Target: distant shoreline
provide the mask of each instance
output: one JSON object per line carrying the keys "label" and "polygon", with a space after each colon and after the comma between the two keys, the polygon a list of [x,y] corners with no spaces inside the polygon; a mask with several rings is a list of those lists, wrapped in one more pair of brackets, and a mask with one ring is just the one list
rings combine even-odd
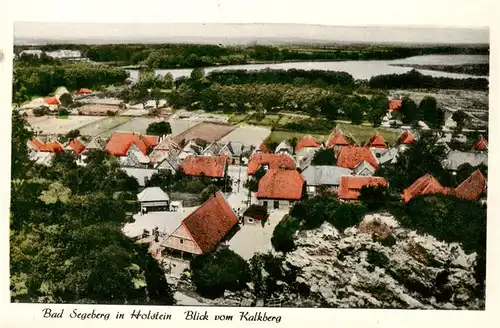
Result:
{"label": "distant shoreline", "polygon": [[416,69],[420,69],[445,72],[452,73],[464,74],[480,76],[489,76],[489,64],[469,64],[447,65],[431,65],[409,64],[388,64],[391,66],[406,67],[410,67]]}

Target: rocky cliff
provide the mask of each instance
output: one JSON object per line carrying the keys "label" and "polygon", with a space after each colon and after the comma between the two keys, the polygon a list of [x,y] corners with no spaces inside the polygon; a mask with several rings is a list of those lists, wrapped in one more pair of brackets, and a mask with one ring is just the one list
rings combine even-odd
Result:
{"label": "rocky cliff", "polygon": [[[323,306],[349,308],[386,308],[457,309],[484,309],[484,299],[475,295],[478,284],[474,276],[476,253],[466,255],[459,245],[440,242],[431,236],[424,236],[398,226],[397,222],[389,215],[375,214],[366,216],[358,227],[349,228],[341,233],[328,223],[323,224],[319,229],[299,232],[296,242],[297,249],[285,257],[284,266],[287,271],[293,270],[296,275],[296,282],[309,294],[307,298],[314,300]],[[283,303],[294,303],[293,299],[287,297]]]}

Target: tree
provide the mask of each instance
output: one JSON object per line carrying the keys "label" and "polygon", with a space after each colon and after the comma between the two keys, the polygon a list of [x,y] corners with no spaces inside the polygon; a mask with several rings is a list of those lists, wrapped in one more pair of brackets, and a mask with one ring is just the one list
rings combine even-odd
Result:
{"label": "tree", "polygon": [[285,215],[281,221],[277,225],[273,231],[273,235],[271,239],[272,244],[274,249],[278,252],[284,252],[284,253],[293,251],[295,249],[294,236],[295,233],[299,227],[301,222],[300,219],[295,218],[289,215]]}
{"label": "tree", "polygon": [[370,105],[368,115],[368,119],[373,125],[375,127],[379,126],[381,124],[382,118],[387,112],[388,106],[388,100],[386,96],[381,94],[373,96],[370,100]]}
{"label": "tree", "polygon": [[385,205],[388,200],[387,193],[387,187],[381,186],[363,186],[360,190],[360,196],[357,198],[366,205],[369,210],[375,210],[380,208]]}
{"label": "tree", "polygon": [[419,110],[416,104],[413,100],[408,97],[403,97],[402,99],[402,103],[400,111],[402,115],[402,122],[405,124],[410,124],[415,122],[421,119],[420,111]]}
{"label": "tree", "polygon": [[442,110],[437,107],[437,102],[434,97],[426,96],[421,101],[419,105],[419,112],[423,119],[430,127],[437,128],[441,127],[444,123],[444,114]]}
{"label": "tree", "polygon": [[163,121],[159,122],[154,122],[150,124],[149,125],[146,131],[147,135],[156,135],[160,136],[165,135],[172,133],[171,127],[169,122]]}
{"label": "tree", "polygon": [[313,159],[312,160],[312,165],[317,165],[315,166],[322,165],[336,165],[336,160],[335,155],[332,149],[319,149],[314,155]]}
{"label": "tree", "polygon": [[11,171],[12,179],[22,176],[27,169],[30,165],[30,161],[28,157],[28,150],[27,143],[33,136],[33,132],[27,128],[28,124],[24,118],[20,115],[18,111],[14,110],[12,112],[12,127],[11,154]]}
{"label": "tree", "polygon": [[170,191],[172,186],[176,180],[176,178],[170,171],[166,170],[161,170],[156,173],[152,175],[150,179],[149,179],[145,182],[146,187],[154,187],[152,186],[159,187],[166,191]]}
{"label": "tree", "polygon": [[218,191],[219,191],[219,188],[216,186],[212,184],[209,185],[203,189],[200,195],[200,198],[201,202],[205,202],[206,201]]}
{"label": "tree", "polygon": [[197,81],[198,81],[205,77],[205,73],[203,68],[194,68],[191,73],[190,75],[190,79]]}
{"label": "tree", "polygon": [[344,109],[345,115],[350,119],[352,124],[356,125],[360,125],[362,123],[363,117],[363,111],[362,106],[357,103],[347,103],[345,108],[344,106]]}
{"label": "tree", "polygon": [[417,141],[413,143],[403,152],[399,153],[397,162],[391,166],[379,167],[375,175],[384,177],[389,183],[390,194],[394,193],[399,194],[419,178],[426,174],[431,174],[445,186],[452,184],[452,178],[450,173],[443,168],[442,163],[446,156],[446,149],[437,143],[438,138],[431,133],[423,134]]}
{"label": "tree", "polygon": [[253,176],[249,177],[248,178],[244,186],[252,192],[257,192],[258,190],[258,186],[259,182],[264,175],[266,174],[266,170],[261,166],[256,172]]}
{"label": "tree", "polygon": [[470,119],[469,115],[467,115],[464,111],[460,110],[457,111],[452,114],[452,118],[456,123],[456,130],[458,131],[462,131],[462,130],[466,125]]}
{"label": "tree", "polygon": [[273,293],[280,291],[280,286],[277,281],[285,281],[287,278],[282,267],[283,258],[279,256],[275,256],[270,252],[266,253],[256,253],[249,261],[251,280],[254,286],[254,293],[258,298],[269,299]]}
{"label": "tree", "polygon": [[223,249],[216,252],[198,256],[190,261],[190,268],[192,272],[192,280],[196,287],[198,293],[204,297],[213,298],[222,296],[226,290],[237,291],[246,288],[246,284],[250,281],[250,276],[249,267],[246,261],[240,256],[229,249]]}

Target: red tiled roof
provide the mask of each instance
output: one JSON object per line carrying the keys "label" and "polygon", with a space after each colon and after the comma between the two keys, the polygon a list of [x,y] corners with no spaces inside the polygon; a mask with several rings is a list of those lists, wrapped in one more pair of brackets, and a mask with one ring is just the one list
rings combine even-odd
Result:
{"label": "red tiled roof", "polygon": [[340,199],[355,200],[359,197],[360,193],[360,189],[364,186],[387,186],[387,182],[384,178],[380,177],[374,177],[352,176],[341,176],[340,183],[337,194]]}
{"label": "red tiled roof", "polygon": [[199,247],[203,253],[207,253],[217,246],[220,242],[238,222],[238,218],[220,192],[217,192],[214,196],[209,199],[182,221],[182,223],[191,235],[194,241]]}
{"label": "red tiled roof", "polygon": [[330,148],[336,146],[347,146],[350,144],[344,136],[342,132],[336,129],[331,133],[327,142],[327,148]]}
{"label": "red tiled roof", "polygon": [[285,154],[271,154],[264,153],[260,154],[255,154],[251,156],[249,160],[247,169],[248,175],[252,175],[256,173],[259,168],[263,165],[269,165],[269,169],[295,169],[296,167],[295,163],[289,155]]}
{"label": "red tiled roof", "polygon": [[417,140],[415,138],[410,131],[406,130],[400,135],[400,136],[398,140],[399,143],[402,144],[410,144]]}
{"label": "red tiled roof", "polygon": [[477,200],[485,189],[486,185],[486,180],[480,170],[476,170],[454,190],[454,195],[459,198],[466,199],[473,201]]}
{"label": "red tiled roof", "polygon": [[381,148],[387,148],[384,138],[378,132],[376,133],[375,133],[365,145],[366,147]]}
{"label": "red tiled roof", "polygon": [[77,139],[74,139],[70,141],[68,145],[71,149],[72,150],[78,155],[82,153],[85,148],[85,147],[81,142],[81,141]]}
{"label": "red tiled roof", "polygon": [[340,149],[337,159],[337,166],[343,167],[345,168],[354,169],[357,165],[363,161],[366,161],[375,168],[379,167],[378,166],[378,162],[375,157],[373,153],[370,149],[365,147],[351,146],[345,146]]}
{"label": "red tiled roof", "polygon": [[404,190],[402,198],[405,203],[409,202],[412,199],[418,196],[432,194],[446,194],[448,191],[448,189],[443,187],[432,175],[426,174],[418,179],[410,186]]}
{"label": "red tiled roof", "polygon": [[389,101],[389,110],[399,110],[401,108],[402,104],[402,100],[400,99],[393,99]]}
{"label": "red tiled roof", "polygon": [[51,105],[59,105],[61,104],[59,100],[55,97],[45,97],[44,100],[46,104]]}
{"label": "red tiled roof", "polygon": [[321,145],[314,137],[310,136],[306,136],[306,137],[299,141],[296,145],[295,150],[296,152],[303,148],[317,148],[321,146]]}
{"label": "red tiled roof", "polygon": [[259,147],[258,148],[259,151],[263,153],[270,153],[269,149],[268,148],[264,143],[261,143]]}
{"label": "red tiled roof", "polygon": [[488,150],[488,143],[485,138],[481,135],[480,135],[478,139],[474,144],[473,146],[473,150]]}
{"label": "red tiled roof", "polygon": [[131,132],[114,132],[106,145],[105,150],[110,154],[116,156],[125,156],[127,153],[131,145],[134,144],[138,147],[143,154],[146,155],[149,148],[158,145],[159,136],[155,136],[143,135]]}
{"label": "red tiled roof", "polygon": [[43,146],[41,150],[41,151],[48,152],[62,152],[64,151],[64,147],[63,146],[60,142],[56,141],[54,142],[46,142]]}
{"label": "red tiled roof", "polygon": [[192,176],[203,176],[215,178],[220,178],[224,177],[227,160],[227,156],[218,156],[190,155],[192,156],[187,156],[181,164],[180,168],[184,174]]}
{"label": "red tiled roof", "polygon": [[44,143],[38,138],[34,138],[30,140],[31,144],[36,150],[41,151],[42,151],[43,147],[44,147]]}
{"label": "red tiled roof", "polygon": [[75,93],[80,94],[90,94],[93,92],[89,89],[85,88],[82,88],[80,89]]}
{"label": "red tiled roof", "polygon": [[256,195],[257,199],[276,199],[297,200],[301,199],[304,181],[304,177],[299,172],[294,169],[269,169],[259,182],[258,187],[258,191]]}

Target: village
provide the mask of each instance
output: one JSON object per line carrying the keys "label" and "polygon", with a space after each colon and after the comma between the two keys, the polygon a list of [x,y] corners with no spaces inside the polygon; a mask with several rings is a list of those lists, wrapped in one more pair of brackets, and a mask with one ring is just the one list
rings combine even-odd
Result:
{"label": "village", "polygon": [[[122,170],[139,182],[140,190],[137,196],[138,213],[131,213],[134,222],[124,224],[123,233],[140,243],[148,245],[151,253],[165,269],[168,280],[176,282],[189,266],[189,259],[227,247],[248,261],[255,254],[273,251],[271,240],[275,227],[299,200],[326,192],[336,196],[341,202],[357,202],[362,187],[375,186],[387,186],[389,182],[383,177],[376,176],[377,169],[397,162],[399,156],[428,129],[423,122],[419,127],[405,126],[391,129],[389,133],[397,134],[395,141],[387,142],[382,134],[387,134],[388,124],[375,131],[368,140],[357,140],[345,133],[339,124],[324,141],[306,134],[292,146],[289,140],[281,140],[275,149],[269,149],[265,142],[271,133],[270,129],[244,124],[232,125],[226,115],[177,111],[164,107],[151,116],[146,106],[129,106],[117,99],[100,98],[98,94],[84,88],[72,93],[60,87],[53,96],[37,99],[19,109],[37,134],[28,144],[30,160],[49,167],[56,153],[66,152],[72,154],[77,164],[85,167],[87,154],[95,150],[103,151],[116,158]],[[485,203],[487,182],[480,170],[476,170],[455,188],[443,187],[431,174],[424,174],[405,189],[400,200],[405,203],[418,196],[438,193],[454,195],[459,198]],[[444,126],[437,143],[447,148],[447,156],[442,165],[447,171],[456,172],[464,163],[473,167],[488,164],[488,143],[483,135],[469,141],[463,133],[457,138],[473,145],[470,149],[452,149],[449,145],[452,133]],[[167,173],[172,175],[181,174],[186,177],[203,178],[218,182],[207,199],[199,200],[203,190],[198,190],[197,195],[167,191],[147,183],[156,175]],[[168,123],[171,133],[159,135],[147,135],[149,124]],[[335,165],[316,165],[316,154],[327,151],[335,157]],[[401,99],[388,99],[386,121],[390,121],[391,113],[400,110]],[[85,104],[68,112],[66,117],[55,116],[62,104],[66,106],[77,101]],[[63,141],[60,137],[76,130],[78,134]],[[44,116],[33,115],[41,107],[46,111]],[[191,304],[188,298],[177,295],[182,303]],[[155,109],[154,103],[148,106]]]}

